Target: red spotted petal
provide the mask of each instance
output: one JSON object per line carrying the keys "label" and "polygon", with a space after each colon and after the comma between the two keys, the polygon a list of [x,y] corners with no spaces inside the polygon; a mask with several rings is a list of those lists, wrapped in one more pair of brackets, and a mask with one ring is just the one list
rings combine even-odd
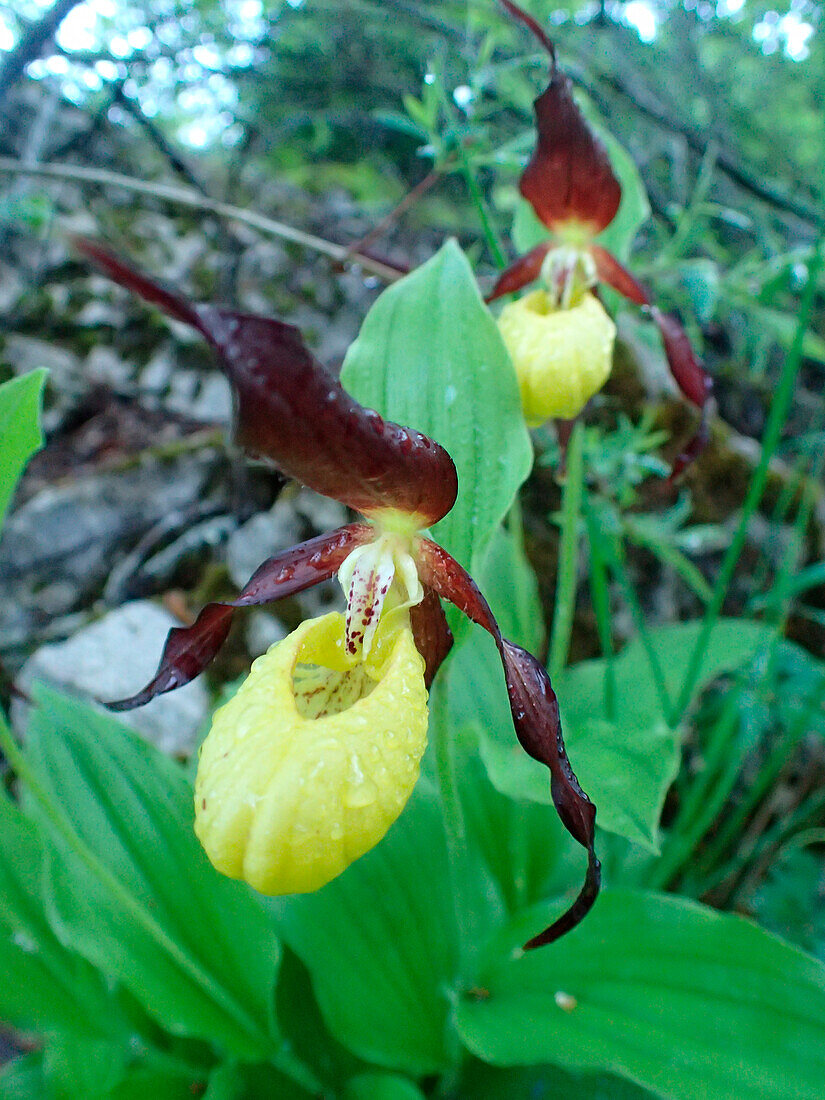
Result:
{"label": "red spotted petal", "polygon": [[573,905],[547,929],[526,944],[524,948],[534,948],[554,941],[574,927],[587,913],[597,897],[600,884],[600,865],[594,851],[596,808],[581,787],[569,763],[563,740],[557,700],[546,672],[539,662],[526,651],[502,638],[499,628],[489,606],[471,577],[445,550],[429,540],[418,541],[418,561],[421,579],[441,597],[451,601],[472,620],[488,631],[496,641],[503,664],[515,731],[522,746],[528,754],[549,768],[551,775],[551,793],[559,816],[566,829],[588,851],[588,868],[583,886]]}
{"label": "red spotted petal", "polygon": [[570,79],[559,72],[554,72],[546,90],[534,103],[538,132],[537,146],[520,182],[521,193],[532,205],[539,219],[550,229],[558,229],[566,223],[580,223],[594,236],[609,225],[617,213],[621,199],[621,187],[612,170],[606,149],[590,129],[573,98]]}
{"label": "red spotted petal", "polygon": [[431,588],[425,586],[424,600],[410,609],[411,625],[416,646],[425,661],[425,684],[429,688],[439,667],[450,651],[453,644],[453,637],[441,604],[439,598]]}
{"label": "red spotted petal", "polygon": [[544,258],[553,246],[552,242],[548,241],[540,244],[518,259],[500,275],[491,293],[485,300],[489,303],[507,294],[513,293],[521,289],[538,278]]}
{"label": "red spotted petal", "polygon": [[148,299],[176,318],[196,327],[214,348],[236,394],[238,442],[252,453],[270,459],[288,476],[367,515],[391,508],[421,516],[421,527],[435,523],[450,510],[457,494],[457,474],[446,450],[421,433],[383,420],[377,413],[358,404],[308,351],[297,328],[274,320],[209,306],[194,306],[135,271],[95,243],[79,240],[76,246],[102,267],[111,278]]}
{"label": "red spotted petal", "polygon": [[111,710],[123,711],[142,706],[156,696],[182,686],[196,677],[214,658],[228,635],[235,609],[267,603],[296,594],[332,576],[338,569],[352,549],[374,537],[374,529],[366,524],[352,524],[327,535],[322,535],[272,557],[261,565],[235,600],[227,603],[212,603],[205,606],[192,626],[173,628],[168,635],[157,672],[149,684],[132,697],[107,704]]}

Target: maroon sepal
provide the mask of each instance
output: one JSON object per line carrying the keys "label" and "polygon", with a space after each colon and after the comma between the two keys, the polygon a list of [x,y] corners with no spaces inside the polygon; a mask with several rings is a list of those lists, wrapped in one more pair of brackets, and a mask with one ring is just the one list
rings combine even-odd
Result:
{"label": "maroon sepal", "polygon": [[685,445],[675,460],[670,474],[665,485],[669,487],[674,485],[685,471],[706,448],[710,435],[710,422],[715,412],[716,404],[715,398],[710,397],[703,408],[699,426],[691,439]]}
{"label": "maroon sepal", "polygon": [[549,768],[551,775],[551,792],[556,809],[565,828],[588,851],[588,867],[582,890],[571,907],[548,928],[525,944],[525,949],[537,947],[554,941],[571,929],[586,915],[597,897],[600,884],[600,865],[594,849],[596,808],[582,789],[569,763],[563,740],[557,700],[546,672],[542,665],[526,651],[504,639],[489,606],[470,575],[442,548],[429,540],[421,539],[417,543],[417,559],[421,579],[441,597],[449,600],[494,637],[502,659],[513,721],[519,742],[528,754]]}
{"label": "maroon sepal", "polygon": [[452,648],[453,636],[448,624],[439,598],[430,587],[424,586],[424,600],[410,609],[410,620],[415,644],[425,663],[425,684],[428,690],[438,669]]}
{"label": "maroon sepal", "polygon": [[555,71],[556,53],[554,44],[534,18],[511,0],[500,0],[504,8],[516,19],[524,24],[534,35],[550,55]]}
{"label": "maroon sepal", "polygon": [[650,298],[647,290],[614,256],[600,245],[591,245],[589,249],[590,254],[594,261],[598,277],[601,282],[605,283],[629,300],[640,306],[650,305]]}
{"label": "maroon sepal", "polygon": [[586,226],[594,236],[609,225],[617,213],[621,200],[621,187],[613,173],[606,149],[590,129],[573,98],[571,82],[564,74],[555,71],[546,90],[534,103],[538,132],[538,144],[520,180],[520,192],[532,205],[539,219],[551,230],[572,222]]}
{"label": "maroon sepal", "polygon": [[712,382],[693,350],[687,335],[678,319],[674,315],[664,313],[653,305],[649,311],[661,334],[670,370],[683,395],[700,409],[704,409],[712,389]]}
{"label": "maroon sepal", "polygon": [[443,448],[419,432],[383,420],[377,413],[358,404],[308,351],[297,328],[274,320],[209,306],[194,306],[135,271],[94,242],[76,240],[76,246],[118,283],[138,293],[173,316],[194,326],[212,345],[234,389],[237,408],[237,439],[249,452],[272,460],[284,473],[319,492],[368,515],[392,508],[421,517],[421,526],[433,525],[451,509],[457,494],[457,475],[451,458]]}
{"label": "maroon sepal", "polygon": [[540,273],[542,264],[546,255],[555,246],[551,240],[540,244],[518,259],[500,275],[492,291],[484,301],[489,303],[507,294],[513,293],[521,289],[538,278]]}
{"label": "maroon sepal", "polygon": [[711,410],[712,379],[707,374],[693,350],[688,337],[676,316],[664,313],[651,303],[649,294],[645,287],[605,249],[594,244],[589,251],[595,262],[599,279],[636,304],[645,308],[658,327],[662,338],[669,368],[683,395],[702,411],[702,418],[698,429],[674,462],[667,484],[672,485],[684,471],[702,452],[708,441]]}
{"label": "maroon sepal", "polygon": [[211,662],[227,637],[235,609],[249,606],[265,604],[300,592],[330,577],[336,572],[352,549],[374,538],[374,528],[365,524],[351,524],[332,533],[316,537],[270,558],[260,566],[234,601],[206,605],[191,626],[173,628],[168,635],[156,675],[143,689],[132,697],[106,704],[112,710],[123,711],[142,706],[153,698],[190,682]]}

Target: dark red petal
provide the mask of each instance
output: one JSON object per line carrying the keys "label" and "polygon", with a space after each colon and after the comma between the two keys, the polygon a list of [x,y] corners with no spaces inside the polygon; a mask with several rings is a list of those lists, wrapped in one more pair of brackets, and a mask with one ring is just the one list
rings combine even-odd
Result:
{"label": "dark red petal", "polygon": [[411,625],[416,646],[425,661],[425,685],[429,688],[441,664],[451,650],[453,643],[453,637],[441,604],[439,598],[431,588],[425,586],[424,600],[410,609]]}
{"label": "dark red petal", "polygon": [[500,275],[491,293],[485,300],[489,303],[507,294],[514,293],[538,278],[544,258],[554,245],[549,241],[540,244],[518,259]]}
{"label": "dark red petal", "polygon": [[129,698],[107,703],[108,708],[114,711],[125,711],[144,705],[157,696],[182,686],[194,679],[214,658],[226,639],[231,625],[233,610],[231,606],[213,603],[205,606],[191,626],[174,628],[169,632],[156,675],[141,691]]}
{"label": "dark red petal", "polygon": [[716,403],[714,399],[710,398],[702,411],[700,423],[693,437],[689,440],[675,460],[670,474],[665,485],[670,486],[675,484],[684,472],[704,450],[708,442],[710,434],[710,421],[715,411]]}
{"label": "dark red petal", "polygon": [[601,246],[593,244],[590,248],[590,253],[595,263],[598,277],[600,281],[605,283],[629,300],[640,306],[650,305],[650,298],[647,290],[613,255]]}
{"label": "dark red petal", "polygon": [[595,244],[590,249],[600,280],[608,284],[628,299],[646,308],[660,330],[670,370],[682,393],[703,412],[699,427],[675,461],[667,483],[672,484],[701,453],[708,442],[711,405],[712,381],[694,352],[682,325],[675,316],[666,314],[651,304],[650,296],[644,286],[606,250]]}
{"label": "dark red petal", "polygon": [[654,306],[650,308],[650,314],[661,333],[670,370],[682,393],[699,409],[703,409],[711,393],[713,383],[693,350],[687,335],[678,319],[673,315],[664,313]]}
{"label": "dark red petal", "polygon": [[175,319],[199,329],[199,322],[195,308],[184,299],[161,286],[145,276],[140,272],[127,266],[98,242],[76,235],[71,235],[70,239],[74,247],[108,275],[111,279],[160,308]]}
{"label": "dark red petal", "polygon": [[82,241],[77,245],[115,280],[198,329],[218,353],[219,360],[236,393],[238,442],[252,453],[272,460],[288,476],[367,515],[394,508],[421,517],[421,527],[435,523],[450,510],[457,494],[457,475],[451,458],[443,448],[419,432],[383,420],[376,412],[362,407],[349,396],[337,380],[310,354],[297,328],[271,319],[208,306],[193,306],[128,267],[97,244]]}
{"label": "dark red petal", "polygon": [[196,677],[213,660],[228,634],[235,608],[268,603],[300,592],[333,575],[343,562],[351,550],[374,537],[374,529],[366,524],[353,524],[326,535],[322,535],[272,557],[259,567],[236,600],[226,603],[211,603],[205,606],[192,626],[173,628],[169,633],[156,674],[146,687],[132,697],[106,704],[112,710],[123,711],[144,705],[154,697],[182,686]]}
{"label": "dark red petal", "polygon": [[545,670],[539,662],[526,651],[503,638],[490,608],[470,575],[441,547],[429,540],[422,539],[417,542],[417,557],[421,579],[441,597],[450,600],[471,619],[489,632],[495,640],[503,663],[513,722],[518,739],[527,753],[550,769],[551,777],[551,793],[559,816],[566,829],[588,851],[588,868],[582,890],[570,909],[547,929],[526,944],[524,948],[534,948],[552,942],[575,926],[587,913],[598,895],[600,880],[600,865],[594,851],[596,808],[581,787],[570,765],[564,745],[557,700]]}
{"label": "dark red petal", "polygon": [[534,102],[538,131],[538,145],[520,181],[520,192],[533,206],[540,220],[549,228],[556,229],[570,222],[584,224],[594,236],[609,225],[617,213],[621,199],[621,187],[612,170],[606,149],[590,129],[573,98],[570,80],[560,72],[554,72],[547,90]]}

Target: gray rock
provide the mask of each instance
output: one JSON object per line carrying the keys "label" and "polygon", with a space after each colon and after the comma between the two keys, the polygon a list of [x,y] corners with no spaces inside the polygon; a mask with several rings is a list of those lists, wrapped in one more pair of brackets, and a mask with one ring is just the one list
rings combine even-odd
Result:
{"label": "gray rock", "polygon": [[257,514],[231,534],[226,547],[226,563],[232,582],[241,588],[262,562],[271,556],[298,543],[302,537],[302,524],[293,500],[279,499],[270,511]]}
{"label": "gray rock", "polygon": [[[168,630],[179,624],[170,613],[150,601],[134,601],[110,612],[93,624],[80,630],[70,640],[41,647],[25,664],[18,678],[18,685],[27,692],[35,681],[45,681],[62,690],[94,700],[124,698],[141,689],[153,677]],[[145,706],[119,715],[121,720],[163,751],[176,756],[188,756],[195,748],[209,711],[208,693],[202,682],[194,681],[184,687],[154,700]],[[22,735],[29,706],[16,699],[12,706],[12,723]]]}

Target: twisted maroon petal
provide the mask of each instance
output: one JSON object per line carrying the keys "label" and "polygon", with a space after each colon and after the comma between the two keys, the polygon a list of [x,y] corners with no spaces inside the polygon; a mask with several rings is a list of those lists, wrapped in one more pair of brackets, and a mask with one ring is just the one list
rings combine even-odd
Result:
{"label": "twisted maroon petal", "polygon": [[148,299],[174,317],[195,327],[211,344],[235,391],[237,410],[237,439],[249,452],[270,459],[288,476],[367,515],[394,508],[421,517],[421,527],[436,523],[451,509],[457,494],[457,474],[448,452],[423,434],[384,420],[375,412],[358,405],[307,349],[297,328],[274,320],[209,306],[194,306],[124,264],[99,245],[82,239],[74,243],[117,282]]}
{"label": "twisted maroon petal", "polygon": [[712,380],[695,354],[682,325],[674,315],[664,313],[653,305],[648,291],[614,256],[601,246],[593,245],[590,249],[599,278],[632,302],[645,308],[658,327],[663,341],[667,361],[672,375],[684,396],[700,410],[702,415],[699,427],[675,460],[668,482],[672,484],[703,451],[709,437],[709,427],[713,404],[710,400],[712,393]]}
{"label": "twisted maroon petal", "polygon": [[543,261],[548,252],[554,247],[553,242],[547,241],[540,244],[518,259],[500,275],[490,295],[486,298],[486,302],[491,302],[504,295],[516,292],[537,279],[540,273]]}
{"label": "twisted maroon petal", "polygon": [[699,410],[704,408],[712,390],[712,382],[694,352],[682,325],[674,315],[664,313],[655,306],[651,306],[650,314],[660,331],[671,372],[681,391]]}
{"label": "twisted maroon petal", "polygon": [[441,597],[451,601],[472,620],[489,632],[496,642],[503,664],[514,727],[520,743],[528,754],[549,768],[551,775],[551,793],[559,816],[566,829],[588,851],[588,868],[582,889],[571,907],[548,928],[525,944],[525,949],[541,946],[559,938],[581,921],[596,900],[600,884],[600,865],[594,851],[596,808],[581,787],[569,763],[563,740],[557,700],[545,670],[531,654],[503,638],[490,608],[470,575],[441,547],[429,540],[422,539],[417,542],[417,558],[421,579]]}
{"label": "twisted maroon petal", "polygon": [[589,251],[595,263],[597,275],[600,281],[608,285],[629,300],[640,306],[650,305],[651,301],[647,290],[613,255],[600,245],[591,245]]}
{"label": "twisted maroon petal", "polygon": [[272,557],[261,565],[234,601],[206,605],[191,626],[174,628],[169,633],[156,674],[148,684],[134,696],[107,704],[111,710],[123,711],[142,706],[156,696],[182,686],[196,677],[213,659],[227,637],[235,609],[268,603],[298,593],[332,576],[355,547],[371,540],[375,530],[367,524],[352,524],[326,535],[319,536]]}
{"label": "twisted maroon petal", "polygon": [[425,685],[429,688],[439,667],[450,651],[453,644],[453,637],[441,604],[439,598],[431,588],[425,586],[424,600],[410,609],[410,618],[415,644],[425,663]]}
{"label": "twisted maroon petal", "polygon": [[532,205],[538,217],[548,228],[555,229],[572,222],[586,226],[593,236],[608,226],[617,213],[621,200],[621,187],[612,170],[606,149],[590,129],[573,98],[571,82],[564,74],[555,71],[546,90],[534,103],[538,132],[537,146],[520,182],[521,193]]}

